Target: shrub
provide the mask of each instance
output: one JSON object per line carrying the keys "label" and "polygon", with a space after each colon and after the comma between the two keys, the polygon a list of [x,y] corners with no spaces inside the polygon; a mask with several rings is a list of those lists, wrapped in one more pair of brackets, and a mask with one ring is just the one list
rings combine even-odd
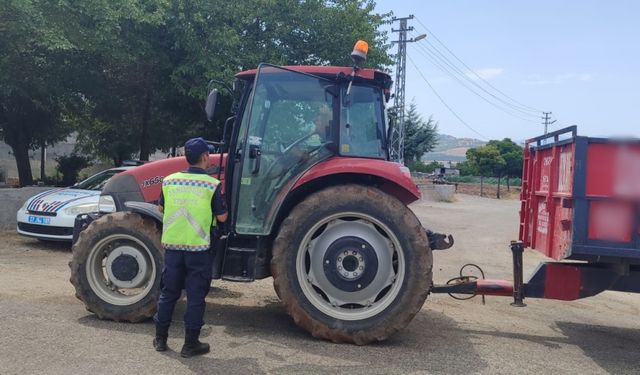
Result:
{"label": "shrub", "polygon": [[414,172],[428,173],[432,173],[438,168],[444,166],[440,163],[434,161],[427,164],[424,163],[420,161],[418,161],[413,163],[408,166],[411,171]]}
{"label": "shrub", "polygon": [[72,155],[58,157],[56,160],[58,163],[56,169],[62,176],[60,182],[62,186],[70,186],[76,183],[78,179],[78,175],[80,170],[89,166],[90,162],[88,158],[74,154],[70,154]]}

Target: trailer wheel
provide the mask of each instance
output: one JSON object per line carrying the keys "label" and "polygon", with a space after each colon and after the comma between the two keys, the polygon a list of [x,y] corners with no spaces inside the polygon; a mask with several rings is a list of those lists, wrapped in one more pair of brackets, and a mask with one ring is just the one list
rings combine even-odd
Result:
{"label": "trailer wheel", "polygon": [[69,265],[71,269],[71,282],[75,288],[77,298],[84,302],[86,309],[96,314],[99,318],[119,321],[138,322],[149,318],[154,314],[160,290],[160,286],[163,252],[160,241],[161,231],[153,220],[132,212],[118,212],[104,216],[93,222],[81,233],[73,248],[73,257]]}
{"label": "trailer wheel", "polygon": [[407,325],[423,305],[432,285],[432,256],[424,230],[413,212],[395,198],[375,188],[358,185],[346,185],[328,188],[313,194],[297,205],[283,222],[274,244],[271,266],[275,290],[295,322],[316,337],[333,341],[363,344],[383,340]]}

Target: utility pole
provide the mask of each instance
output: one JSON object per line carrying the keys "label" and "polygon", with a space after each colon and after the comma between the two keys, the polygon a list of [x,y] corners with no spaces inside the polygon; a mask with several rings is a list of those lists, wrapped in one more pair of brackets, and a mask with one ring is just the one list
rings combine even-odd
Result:
{"label": "utility pole", "polygon": [[551,125],[557,121],[557,120],[550,121],[552,112],[543,112],[544,116],[542,118],[544,122],[543,121],[544,129],[544,134],[547,134],[548,132],[548,126]]}
{"label": "utility pole", "polygon": [[394,94],[394,102],[395,122],[394,127],[391,132],[390,147],[389,151],[391,160],[404,164],[404,129],[405,107],[405,89],[406,67],[406,44],[420,40],[427,36],[424,34],[412,39],[407,39],[407,31],[411,31],[415,28],[407,26],[407,21],[414,18],[413,14],[406,17],[393,17],[392,22],[400,21],[400,29],[392,29],[392,32],[398,32],[399,36],[398,40],[392,42],[398,44],[398,51],[395,64],[396,70],[396,74]]}

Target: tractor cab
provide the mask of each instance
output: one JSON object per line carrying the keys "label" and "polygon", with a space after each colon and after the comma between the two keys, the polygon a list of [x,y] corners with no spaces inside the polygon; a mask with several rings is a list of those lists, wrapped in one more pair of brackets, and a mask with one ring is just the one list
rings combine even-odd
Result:
{"label": "tractor cab", "polygon": [[263,64],[257,69],[239,73],[236,78],[244,89],[240,101],[240,112],[235,122],[228,151],[226,185],[234,232],[243,235],[270,235],[279,208],[287,194],[304,173],[321,161],[336,157],[353,157],[384,160],[388,158],[386,137],[385,112],[385,103],[391,83],[389,75],[369,69],[359,70],[357,75],[352,76],[353,68],[307,66],[279,67]]}

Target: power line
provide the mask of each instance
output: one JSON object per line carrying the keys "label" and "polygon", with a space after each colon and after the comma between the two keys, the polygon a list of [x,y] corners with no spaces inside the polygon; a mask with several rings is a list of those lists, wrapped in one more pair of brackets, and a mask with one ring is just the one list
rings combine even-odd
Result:
{"label": "power line", "polygon": [[[484,101],[496,108],[512,116],[521,120],[526,121],[537,123],[537,120],[529,119],[522,117],[523,115],[530,116],[535,116],[528,113],[525,113],[521,115],[510,112],[510,109],[504,108],[493,102],[481,94],[476,91],[466,83],[459,78],[455,73],[451,72],[452,68],[448,68],[444,65],[447,62],[440,62],[437,57],[430,51],[420,46],[421,49],[418,51],[438,68],[450,77],[455,80],[461,85]],[[468,79],[468,77],[464,76]]]}
{"label": "power line", "polygon": [[444,100],[427,79],[423,74],[410,56],[406,56],[422,78],[445,107],[464,125],[469,129],[479,136],[480,136],[482,140],[487,140],[489,138],[480,133],[471,126],[458,115]]}
{"label": "power line", "polygon": [[478,78],[494,90],[506,98],[510,100],[523,108],[533,112],[543,112],[540,110],[522,103],[516,100],[512,97],[508,95],[494,86],[478,74],[466,64],[437,37],[420,19],[416,17],[416,20],[428,33],[432,37],[459,62],[468,70]]}
{"label": "power line", "polygon": [[[510,109],[519,112],[523,116],[537,117],[537,111],[536,114],[529,111],[524,110],[517,106],[495,95],[480,85],[474,80],[470,78],[470,77],[454,64],[432,44],[428,44],[425,46],[421,46],[425,52],[430,52],[430,55],[437,59],[452,69],[465,79],[465,80],[473,85],[483,92],[490,96]],[[472,90],[468,88],[471,92]]]}

